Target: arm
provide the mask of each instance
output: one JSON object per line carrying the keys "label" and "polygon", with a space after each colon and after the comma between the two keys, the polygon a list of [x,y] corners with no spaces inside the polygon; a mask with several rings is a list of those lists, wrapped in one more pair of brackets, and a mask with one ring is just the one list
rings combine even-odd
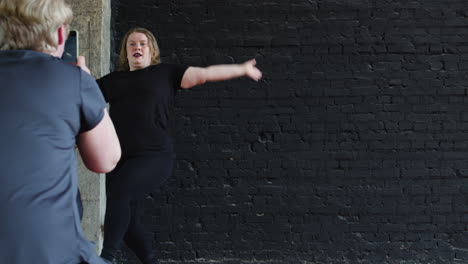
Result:
{"label": "arm", "polygon": [[242,64],[222,65],[213,65],[205,68],[195,67],[189,67],[185,72],[182,78],[181,85],[182,88],[190,88],[194,86],[202,84],[206,82],[213,82],[227,80],[245,76],[257,81],[261,78],[262,74],[259,69],[255,67],[256,63],[255,58]]}
{"label": "arm", "polygon": [[104,116],[100,123],[97,126],[90,130],[82,133],[78,135],[77,145],[84,163],[87,168],[92,171],[98,173],[107,173],[114,169],[121,156],[120,144],[115,129],[106,109],[104,109]]}

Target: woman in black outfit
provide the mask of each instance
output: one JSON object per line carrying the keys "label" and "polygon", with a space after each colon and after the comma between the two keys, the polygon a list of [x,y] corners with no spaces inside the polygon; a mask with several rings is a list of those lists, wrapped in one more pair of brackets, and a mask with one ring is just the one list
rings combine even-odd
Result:
{"label": "woman in black outfit", "polygon": [[175,156],[173,150],[174,97],[177,89],[182,88],[188,88],[208,82],[220,81],[245,76],[257,81],[261,78],[261,73],[255,66],[255,60],[250,60],[242,64],[222,65],[215,65],[204,68],[161,63],[158,45],[154,36],[150,31],[142,28],[134,28],[127,32],[123,40],[120,53],[120,70],[109,74],[98,80],[99,85],[106,99],[110,104],[110,115],[114,123],[122,148],[122,157],[116,168],[106,176],[107,204],[104,231],[104,242],[102,256],[112,262],[123,240],[144,264],[153,264],[158,262],[151,245],[151,241],[147,238],[141,221],[141,201],[145,193],[160,187],[172,173]]}

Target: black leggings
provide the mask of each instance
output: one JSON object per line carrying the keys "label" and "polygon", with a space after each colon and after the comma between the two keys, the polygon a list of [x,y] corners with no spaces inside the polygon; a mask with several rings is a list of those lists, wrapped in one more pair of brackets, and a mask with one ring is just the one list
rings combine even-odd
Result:
{"label": "black leggings", "polygon": [[141,221],[141,203],[145,193],[153,191],[160,188],[172,173],[174,161],[174,153],[151,152],[122,159],[114,170],[106,175],[106,181],[107,205],[104,226],[104,242],[102,256],[108,259],[114,258],[116,251],[120,248],[122,240],[130,248],[144,264],[148,258],[154,257],[152,254],[152,240],[147,237],[145,230]]}

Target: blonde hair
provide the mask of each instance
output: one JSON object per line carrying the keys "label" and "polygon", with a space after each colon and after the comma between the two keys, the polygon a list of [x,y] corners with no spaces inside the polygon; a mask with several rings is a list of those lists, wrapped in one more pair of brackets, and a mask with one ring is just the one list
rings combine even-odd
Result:
{"label": "blonde hair", "polygon": [[136,27],[138,28],[133,28],[128,31],[124,36],[123,41],[122,39],[119,57],[119,69],[123,71],[129,71],[130,69],[127,56],[127,51],[126,46],[128,39],[131,34],[136,32],[145,34],[148,40],[150,52],[151,52],[151,65],[153,65],[161,63],[159,46],[158,45],[155,37],[148,29],[142,28]]}
{"label": "blonde hair", "polygon": [[34,50],[42,52],[52,52],[56,50],[58,46],[58,40],[57,31],[61,25],[65,25],[66,29],[65,34],[68,34],[68,28],[73,18],[73,12],[67,3],[63,0],[0,0],[0,50],[25,49]]}

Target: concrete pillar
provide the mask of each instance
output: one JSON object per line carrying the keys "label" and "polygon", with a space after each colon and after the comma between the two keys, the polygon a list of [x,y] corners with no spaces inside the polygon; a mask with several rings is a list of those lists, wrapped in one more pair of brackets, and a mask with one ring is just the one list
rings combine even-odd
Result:
{"label": "concrete pillar", "polygon": [[[74,17],[71,29],[79,31],[79,55],[84,56],[91,73],[95,77],[100,77],[108,73],[110,64],[110,30],[111,8],[110,0],[67,0],[74,12]],[[100,252],[102,248],[104,215],[105,211],[105,180],[103,174],[98,174],[88,171],[80,160],[79,169],[79,183],[83,201],[84,213],[82,224],[85,233],[88,239],[95,242],[97,246],[96,250]]]}

